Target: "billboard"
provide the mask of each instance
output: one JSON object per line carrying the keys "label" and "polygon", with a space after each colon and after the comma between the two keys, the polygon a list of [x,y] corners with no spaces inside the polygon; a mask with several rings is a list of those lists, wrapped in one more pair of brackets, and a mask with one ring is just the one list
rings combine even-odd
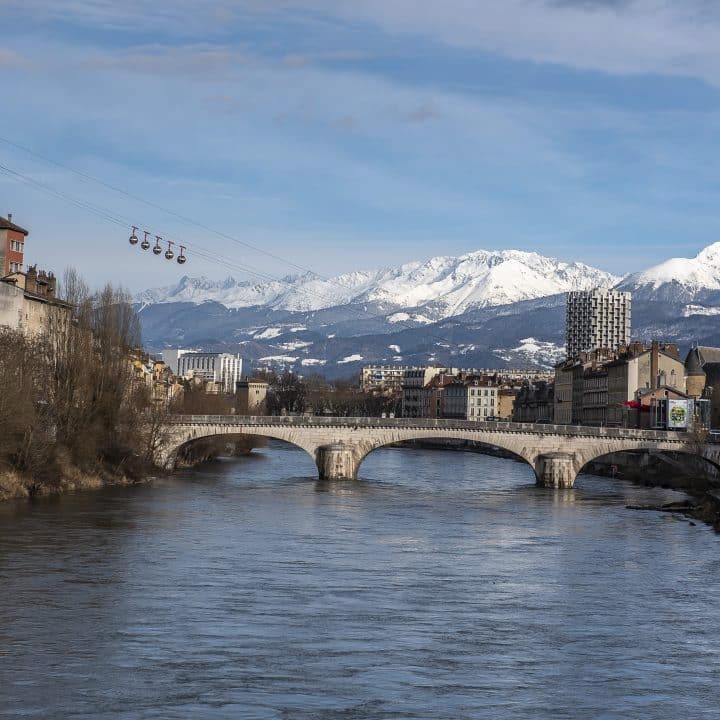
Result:
{"label": "billboard", "polygon": [[681,400],[667,399],[667,427],[675,429],[684,429],[688,427],[690,412],[687,400]]}

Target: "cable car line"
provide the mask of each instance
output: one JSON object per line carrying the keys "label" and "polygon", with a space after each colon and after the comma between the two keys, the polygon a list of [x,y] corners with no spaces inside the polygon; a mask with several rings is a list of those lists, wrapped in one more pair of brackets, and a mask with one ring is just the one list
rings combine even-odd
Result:
{"label": "cable car line", "polygon": [[[303,267],[212,229],[147,200],[133,195],[91,176],[56,162],[0,136],[0,141],[4,142],[72,173],[174,216],[185,222],[261,252],[296,268],[310,273],[319,279],[332,283],[345,289],[353,289],[333,279],[321,276],[313,271]],[[0,173],[31,186],[35,189],[72,204],[81,209],[86,210],[107,221],[126,228],[131,227],[132,233],[129,239],[131,245],[136,245],[132,238],[138,239],[135,233],[139,227],[135,225],[128,218],[123,219],[107,209],[56,190],[24,174],[14,170],[0,163]],[[281,278],[259,271],[196,245],[185,242],[180,246],[183,250],[191,249],[193,254],[208,262],[228,269],[240,271],[270,282],[284,282]],[[332,298],[302,286],[294,289],[307,296],[326,301]],[[162,254],[162,248],[158,245],[163,236],[156,235],[156,243],[152,251],[157,255]],[[145,236],[140,246],[144,251],[152,246],[147,238],[149,231],[143,231]],[[398,325],[408,330],[418,330],[418,326],[409,324],[405,321],[398,321]],[[451,339],[429,332],[428,336],[452,344]],[[174,254],[171,248],[172,241],[167,241],[170,245],[164,256],[171,261]],[[383,318],[386,314],[380,314],[364,319],[368,321]],[[184,264],[187,258],[182,252],[178,259],[179,264]]]}

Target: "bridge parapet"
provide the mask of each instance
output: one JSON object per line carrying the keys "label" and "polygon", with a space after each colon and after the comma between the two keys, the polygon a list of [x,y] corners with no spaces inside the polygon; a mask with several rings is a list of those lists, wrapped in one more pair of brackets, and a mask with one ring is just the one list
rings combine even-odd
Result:
{"label": "bridge parapet", "polygon": [[[336,427],[359,429],[371,428],[384,429],[410,429],[467,430],[540,434],[545,435],[562,435],[578,437],[609,438],[688,441],[688,434],[676,431],[650,430],[630,428],[598,427],[590,426],[507,422],[503,421],[479,421],[415,418],[341,417],[315,416],[250,416],[228,415],[173,415],[167,421],[172,425],[250,425],[268,427],[286,426],[297,427],[315,427],[319,428]],[[720,437],[709,442],[720,444]]]}

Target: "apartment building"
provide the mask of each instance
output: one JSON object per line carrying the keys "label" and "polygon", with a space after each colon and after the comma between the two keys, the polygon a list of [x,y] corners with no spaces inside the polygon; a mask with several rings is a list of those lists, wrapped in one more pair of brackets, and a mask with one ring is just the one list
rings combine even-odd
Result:
{"label": "apartment building", "polygon": [[417,368],[412,366],[394,365],[373,365],[362,367],[360,371],[360,387],[364,392],[373,391],[400,391],[403,385],[405,375],[406,371],[422,370],[425,368]]}
{"label": "apartment building", "polygon": [[426,399],[424,393],[424,389],[433,378],[452,373],[448,368],[430,367],[411,367],[404,370],[402,381],[402,398],[401,413],[403,417],[424,417]]}
{"label": "apartment building", "polygon": [[573,291],[566,294],[566,356],[571,359],[582,353],[601,348],[616,350],[630,342],[631,332],[631,293],[597,289],[589,291]]}
{"label": "apartment building", "polygon": [[489,379],[472,377],[464,380],[455,379],[447,384],[444,389],[444,417],[448,419],[457,419],[481,421],[497,417],[498,409],[498,396],[499,388]]}
{"label": "apartment building", "polygon": [[173,358],[176,366],[175,368],[167,356],[169,353],[163,352],[163,358],[167,363],[179,376],[199,378],[205,382],[217,384],[219,390],[224,393],[231,394],[235,392],[237,383],[241,378],[242,372],[242,360],[240,356],[227,353],[208,353],[177,350],[177,360]]}

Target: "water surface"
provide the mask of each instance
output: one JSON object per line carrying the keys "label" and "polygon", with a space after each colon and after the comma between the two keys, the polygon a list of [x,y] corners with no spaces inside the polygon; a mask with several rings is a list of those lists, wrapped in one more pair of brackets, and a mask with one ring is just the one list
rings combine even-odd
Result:
{"label": "water surface", "polygon": [[379,450],[367,457],[357,483],[317,483],[312,462],[303,452],[275,443],[251,457],[218,462],[142,486],[0,505],[0,718],[281,718],[286,719],[439,718],[717,718],[720,695],[720,564],[718,538],[710,529],[663,513],[627,511],[624,506],[681,498],[680,494],[582,475],[574,491],[536,489],[532,472],[524,464],[477,454],[421,450]]}

